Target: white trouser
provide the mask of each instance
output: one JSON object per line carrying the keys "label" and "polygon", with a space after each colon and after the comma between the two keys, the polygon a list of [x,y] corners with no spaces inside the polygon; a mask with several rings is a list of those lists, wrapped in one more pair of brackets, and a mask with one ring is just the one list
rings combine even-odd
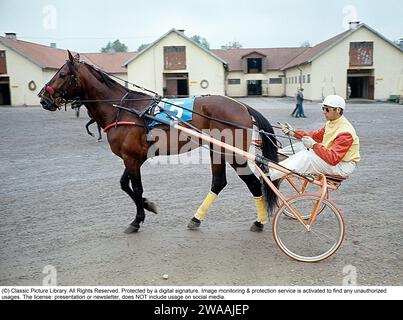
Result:
{"label": "white trouser", "polygon": [[[289,169],[302,174],[321,174],[321,173],[333,175],[348,176],[353,172],[357,165],[353,162],[341,162],[333,167],[318,156],[312,149],[308,150],[304,147],[303,143],[297,143],[292,145],[296,154],[293,154],[290,146],[280,150],[279,152],[291,156],[285,160],[280,162],[279,164]],[[269,174],[272,181],[276,180],[286,175],[286,174],[276,170],[270,170]]]}

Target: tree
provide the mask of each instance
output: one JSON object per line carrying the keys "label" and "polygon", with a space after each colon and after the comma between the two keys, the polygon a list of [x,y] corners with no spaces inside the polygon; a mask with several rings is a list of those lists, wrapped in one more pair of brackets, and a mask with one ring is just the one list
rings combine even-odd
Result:
{"label": "tree", "polygon": [[148,44],[142,44],[138,47],[137,52],[141,52],[142,51],[147,47],[150,45]]}
{"label": "tree", "polygon": [[210,46],[207,40],[205,39],[207,38],[202,37],[199,35],[195,35],[190,38],[191,39],[195,42],[199,44],[201,46],[208,50],[210,50]]}
{"label": "tree", "polygon": [[305,41],[301,43],[300,47],[307,48],[311,47],[310,42],[309,41]]}
{"label": "tree", "polygon": [[117,39],[113,43],[109,42],[108,42],[107,46],[101,49],[101,52],[104,53],[122,52],[126,52],[128,51],[128,47]]}
{"label": "tree", "polygon": [[238,49],[243,47],[241,43],[237,41],[231,41],[229,42],[228,42],[224,45],[221,46],[222,51],[223,50],[234,49]]}

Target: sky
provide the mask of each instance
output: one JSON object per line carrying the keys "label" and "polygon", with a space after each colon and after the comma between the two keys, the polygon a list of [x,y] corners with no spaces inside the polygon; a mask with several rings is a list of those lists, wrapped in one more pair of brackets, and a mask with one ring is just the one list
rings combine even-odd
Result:
{"label": "sky", "polygon": [[212,49],[218,48],[231,41],[238,41],[246,48],[298,47],[306,41],[314,45],[346,30],[348,21],[357,20],[365,23],[392,41],[403,38],[403,0],[334,0],[330,1],[316,0],[229,0],[205,0],[201,1],[183,0],[110,0],[106,1],[98,0],[0,0],[0,36],[7,32],[16,32],[18,39],[48,45],[53,41],[58,48],[69,49],[79,52],[97,52],[109,42],[118,39],[129,47],[129,51],[136,51],[141,44],[151,43],[173,28],[184,29],[187,36],[199,35],[207,39]]}

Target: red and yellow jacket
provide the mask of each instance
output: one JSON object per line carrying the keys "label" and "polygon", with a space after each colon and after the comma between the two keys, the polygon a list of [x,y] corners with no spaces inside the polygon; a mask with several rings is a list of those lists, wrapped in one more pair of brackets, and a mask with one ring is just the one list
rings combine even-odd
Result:
{"label": "red and yellow jacket", "polygon": [[359,139],[351,123],[342,115],[340,118],[334,121],[328,121],[324,127],[316,131],[307,131],[297,130],[294,135],[295,138],[300,139],[304,136],[309,136],[317,142],[313,148],[314,152],[322,159],[331,165],[336,165],[342,161],[358,163],[360,161],[359,144]]}

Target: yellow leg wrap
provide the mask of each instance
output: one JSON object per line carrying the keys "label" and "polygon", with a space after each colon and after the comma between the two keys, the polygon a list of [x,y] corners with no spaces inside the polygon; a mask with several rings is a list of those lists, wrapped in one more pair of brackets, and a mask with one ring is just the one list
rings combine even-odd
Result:
{"label": "yellow leg wrap", "polygon": [[257,211],[257,222],[259,222],[263,224],[267,223],[268,219],[268,214],[265,202],[262,196],[258,198],[255,198],[255,202]]}
{"label": "yellow leg wrap", "polygon": [[208,213],[209,208],[210,208],[215,200],[216,200],[217,196],[215,193],[211,192],[210,192],[203,202],[202,204],[197,211],[194,217],[201,221],[204,220]]}

